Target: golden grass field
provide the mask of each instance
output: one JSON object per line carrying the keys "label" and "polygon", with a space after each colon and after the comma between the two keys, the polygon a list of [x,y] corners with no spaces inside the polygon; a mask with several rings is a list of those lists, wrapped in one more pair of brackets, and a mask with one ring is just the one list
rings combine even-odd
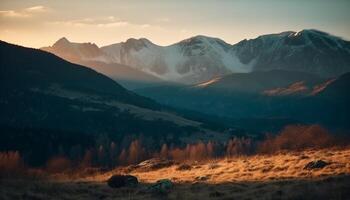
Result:
{"label": "golden grass field", "polygon": [[[44,180],[1,180],[0,199],[201,199],[321,199],[350,199],[350,148],[342,149],[309,150],[300,152],[288,152],[271,155],[264,155],[246,156],[231,158],[225,158],[207,161],[186,163],[192,167],[184,171],[177,168],[184,163],[177,163],[173,165],[155,170],[148,170],[141,167],[125,167],[106,172],[80,178],[81,175],[56,175]],[[130,188],[112,189],[107,186],[106,181],[111,175],[126,172],[137,177],[141,183],[137,188]],[[163,195],[146,192],[145,188],[160,179],[169,179],[175,184],[169,193]],[[303,168],[308,162],[321,159],[331,164],[321,169],[307,170]]]}

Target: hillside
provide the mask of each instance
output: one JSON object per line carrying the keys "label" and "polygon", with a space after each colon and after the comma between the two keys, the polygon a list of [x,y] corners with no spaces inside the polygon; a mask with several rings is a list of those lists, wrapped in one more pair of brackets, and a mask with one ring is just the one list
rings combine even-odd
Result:
{"label": "hillside", "polygon": [[16,89],[20,90],[20,89],[32,91],[37,90],[42,93],[48,93],[48,89],[67,90],[71,90],[77,93],[83,93],[91,95],[96,95],[107,98],[112,98],[121,102],[126,102],[137,105],[141,107],[156,108],[160,106],[149,99],[139,96],[125,89],[114,81],[99,73],[89,68],[73,64],[59,58],[51,54],[33,49],[25,48],[9,44],[1,41],[1,56],[2,84],[1,86],[4,91],[12,92]]}
{"label": "hillside", "polygon": [[90,43],[79,43],[71,42],[66,38],[62,38],[57,41],[51,46],[41,48],[41,50],[49,52],[54,54],[70,62],[85,66],[87,66],[92,69],[107,76],[121,84],[127,88],[132,89],[140,87],[151,86],[161,82],[161,79],[158,78],[135,68],[122,64],[115,62],[111,60],[109,55],[102,51],[97,45]]}
{"label": "hillside", "polygon": [[[296,83],[301,82],[306,86],[312,89],[314,85],[324,82],[325,80],[315,75],[307,73],[294,71],[276,70],[272,70],[267,72],[261,71],[254,72],[248,73],[235,73],[217,78],[207,82],[195,85],[194,88],[220,92],[221,91],[227,93],[232,93],[236,92],[250,94],[261,94],[266,91],[289,86]],[[296,92],[295,95],[299,94]]]}
{"label": "hillside", "polygon": [[[349,87],[349,78],[348,73],[336,78],[325,79],[308,73],[278,70],[274,70],[264,72],[260,71],[248,73],[237,73],[225,76],[219,77],[210,81],[190,86],[182,86],[177,85],[153,87],[135,90],[139,94],[149,97],[163,104],[189,109],[209,114],[230,118],[240,126],[247,128],[254,124],[236,122],[237,120],[254,121],[257,119],[265,120],[270,119],[287,119],[287,121],[298,121],[302,123],[318,123],[331,128],[348,129],[348,124],[349,106],[347,102],[349,98],[345,88]],[[334,118],[335,115],[339,117]]]}
{"label": "hillside", "polygon": [[[215,132],[202,128],[203,123],[180,116],[173,111],[165,109],[154,101],[136,94],[127,90],[111,79],[89,68],[70,63],[52,54],[42,51],[18,46],[1,42],[0,47],[1,62],[0,130],[2,139],[0,151],[4,151],[16,149],[22,152],[33,152],[26,155],[29,160],[36,164],[41,164],[49,157],[60,152],[69,155],[72,148],[79,146],[79,155],[83,154],[86,149],[109,145],[112,141],[119,145],[117,150],[121,151],[124,146],[129,144],[133,140],[145,135],[149,140],[148,145],[156,149],[160,141],[164,140],[175,143],[180,143],[196,134],[196,138],[207,137],[207,134],[215,134]],[[47,152],[46,156],[40,156],[42,151]],[[17,142],[8,143],[9,140]]]}
{"label": "hillside", "polygon": [[131,67],[126,65],[115,63],[108,63],[97,61],[77,61],[73,62],[91,68],[107,76],[117,82],[124,87],[130,90],[138,89],[146,87],[153,87],[159,85],[166,84],[166,82],[152,75]]}
{"label": "hillside", "polygon": [[244,40],[234,45],[233,48],[237,55],[243,63],[249,63],[254,62],[254,71],[261,70],[266,71],[276,69],[305,72],[314,74],[326,78],[339,76],[349,71],[350,51],[350,42],[336,36],[317,30],[311,29],[308,29],[297,32],[289,31],[276,34],[263,35],[254,39]]}
{"label": "hillside", "polygon": [[[120,168],[104,173],[99,173],[83,178],[78,177],[87,175],[82,172],[78,174],[60,174],[53,176],[48,180],[27,181],[23,180],[5,180],[1,182],[0,195],[6,199],[25,197],[39,199],[62,199],[94,199],[98,198],[108,199],[112,198],[123,199],[236,199],[319,199],[347,199],[349,192],[350,175],[349,166],[350,153],[349,149],[326,149],[322,150],[309,150],[301,152],[285,152],[273,155],[261,155],[246,157],[236,157],[198,162],[186,163],[192,168],[179,170],[180,163],[157,169],[149,169],[143,165],[131,167]],[[128,188],[109,188],[105,182],[111,175],[126,171],[138,178],[140,182],[139,186]],[[157,181],[165,178],[171,180],[175,185],[166,193],[153,193],[146,189]],[[324,160],[330,164],[322,168],[309,170],[304,168],[308,163],[320,159]]]}

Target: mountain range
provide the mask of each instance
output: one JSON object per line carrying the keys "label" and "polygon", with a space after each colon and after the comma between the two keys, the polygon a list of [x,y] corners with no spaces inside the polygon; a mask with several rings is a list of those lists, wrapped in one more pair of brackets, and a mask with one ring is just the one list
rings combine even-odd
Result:
{"label": "mountain range", "polygon": [[[125,77],[129,74],[138,74],[131,79],[146,82],[153,80],[157,83],[161,80],[187,84],[196,84],[208,81],[214,78],[234,73],[245,73],[259,71],[282,70],[304,72],[326,78],[335,77],[350,71],[350,42],[343,39],[318,30],[309,29],[296,32],[290,31],[274,34],[263,35],[254,39],[244,40],[232,45],[220,39],[199,35],[168,46],[159,46],[144,38],[138,39],[131,38],[124,42],[99,47],[91,43],[73,43],[64,38],[57,41],[53,46],[41,48],[73,62],[89,65],[91,61],[101,63],[92,67],[96,69],[100,68],[101,72],[111,77]],[[102,69],[101,64],[109,64],[108,70]],[[125,72],[121,73],[117,69],[123,68]]]}
{"label": "mountain range", "polygon": [[[311,29],[297,32],[292,31],[266,35],[250,40],[244,40],[232,46],[220,39],[203,36],[196,36],[168,46],[158,46],[146,39],[130,39],[125,42],[99,47],[92,43],[75,43],[61,37],[53,46],[41,48],[71,62],[50,60],[51,53],[37,60],[25,54],[19,56],[24,60],[15,60],[16,51],[3,60],[5,66],[15,66],[5,70],[9,83],[3,84],[3,88],[16,86],[17,89],[24,87],[27,94],[57,96],[72,100],[91,99],[91,93],[85,94],[86,91],[97,93],[98,98],[110,101],[118,103],[117,109],[127,111],[141,120],[152,118],[156,120],[163,107],[159,103],[176,108],[191,110],[208,115],[238,120],[247,119],[269,119],[273,118],[284,119],[306,123],[318,123],[332,126],[348,127],[346,119],[349,108],[346,102],[348,98],[341,83],[347,84],[346,73],[350,70],[349,42],[323,32]],[[118,84],[94,71],[97,75],[92,76],[71,71],[66,65],[77,66],[72,63],[84,65],[117,80]],[[321,111],[328,109],[342,116],[335,122],[333,115],[328,115]],[[167,113],[162,120],[173,122],[172,117],[182,117],[173,113],[171,118]],[[119,82],[135,90],[131,92],[122,87]],[[35,67],[24,72],[17,67]],[[181,123],[189,119],[180,119]],[[111,103],[102,102],[104,106]],[[310,110],[315,114],[309,116]],[[105,77],[100,80],[95,77]],[[79,91],[69,91],[73,88]],[[18,52],[25,51],[19,48]],[[9,45],[3,42],[3,46]],[[51,68],[46,67],[50,63]],[[97,103],[94,99],[92,103]]]}

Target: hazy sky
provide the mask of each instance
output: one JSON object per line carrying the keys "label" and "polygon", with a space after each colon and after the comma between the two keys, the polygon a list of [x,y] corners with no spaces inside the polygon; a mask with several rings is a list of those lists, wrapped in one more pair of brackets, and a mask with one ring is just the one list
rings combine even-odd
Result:
{"label": "hazy sky", "polygon": [[168,45],[195,35],[204,35],[218,37],[229,43],[235,43],[246,38],[253,38],[259,35],[290,30],[296,31],[313,28],[325,31],[342,37],[348,40],[350,39],[350,0],[230,0],[178,0],[174,1],[158,0],[146,0],[142,1],[130,0],[111,1],[73,0],[67,1],[53,0],[49,1],[39,0],[0,0],[0,39],[13,43],[34,47],[40,47],[53,44],[56,40],[64,36],[72,41],[81,42],[93,42],[100,46],[123,41],[131,37],[138,38],[144,37],[159,45]]}

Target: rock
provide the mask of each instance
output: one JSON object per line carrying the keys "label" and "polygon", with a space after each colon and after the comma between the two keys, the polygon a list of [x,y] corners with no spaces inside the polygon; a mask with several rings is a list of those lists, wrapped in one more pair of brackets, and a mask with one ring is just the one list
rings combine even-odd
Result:
{"label": "rock", "polygon": [[155,158],[153,159],[147,160],[142,162],[137,165],[138,167],[138,171],[144,171],[155,170],[171,166],[175,163],[173,161],[169,160]]}
{"label": "rock", "polygon": [[108,186],[112,187],[112,188],[129,187],[134,187],[138,185],[138,181],[137,177],[129,175],[114,175],[108,179],[107,182]]}
{"label": "rock", "polygon": [[190,170],[193,168],[189,165],[187,164],[183,164],[181,165],[178,167],[177,166],[177,170],[181,171]]}
{"label": "rock", "polygon": [[322,160],[318,160],[316,161],[312,161],[306,164],[304,168],[304,169],[308,170],[319,169],[323,168],[328,165],[331,164]]}
{"label": "rock", "polygon": [[162,179],[160,180],[159,180],[154,184],[149,187],[148,190],[155,193],[160,194],[165,194],[169,192],[172,188],[173,187],[173,183],[168,179]]}
{"label": "rock", "polygon": [[211,178],[209,177],[211,176],[206,175],[208,176],[199,176],[194,179],[197,181],[206,181]]}

